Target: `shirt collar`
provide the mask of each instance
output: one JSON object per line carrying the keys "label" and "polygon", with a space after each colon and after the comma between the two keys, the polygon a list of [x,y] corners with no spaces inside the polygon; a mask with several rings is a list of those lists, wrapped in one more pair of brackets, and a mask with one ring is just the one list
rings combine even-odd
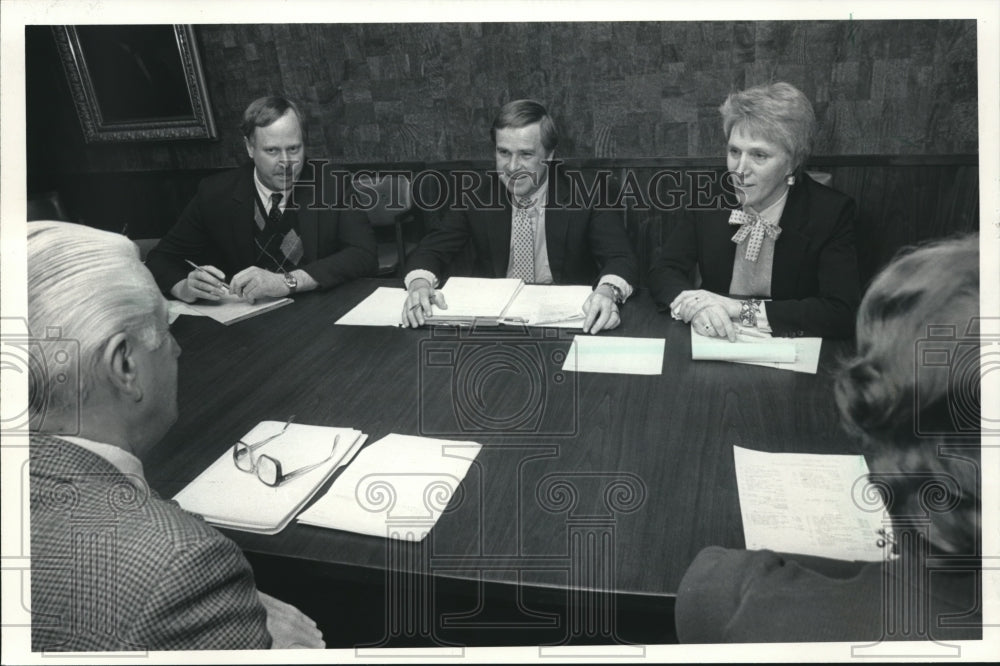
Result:
{"label": "shirt collar", "polygon": [[[762,211],[757,212],[756,214],[770,224],[777,225],[779,222],[788,197],[789,189],[786,189],[783,195],[774,203]],[[746,212],[753,212],[752,210]]]}
{"label": "shirt collar", "polygon": [[123,474],[128,476],[130,475],[145,480],[143,466],[140,460],[129,452],[117,446],[99,442],[76,436],[59,436],[64,440],[77,445],[97,455],[111,464]]}
{"label": "shirt collar", "polygon": [[539,187],[528,199],[528,209],[543,209],[547,202],[547,176],[546,178]]}
{"label": "shirt collar", "polygon": [[283,194],[282,198],[279,203],[279,210],[284,211],[289,197],[290,190],[287,192],[280,192],[269,189],[260,180],[255,166],[253,173],[253,178],[257,193],[266,210],[270,208],[271,196],[276,193]]}

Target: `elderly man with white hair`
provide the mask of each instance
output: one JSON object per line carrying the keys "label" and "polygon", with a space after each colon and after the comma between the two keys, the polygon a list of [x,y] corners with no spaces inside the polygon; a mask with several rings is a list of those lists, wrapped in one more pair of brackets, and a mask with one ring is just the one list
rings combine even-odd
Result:
{"label": "elderly man with white hair", "polygon": [[251,569],[237,545],[203,521],[160,497],[144,483],[142,459],[177,419],[177,359],[181,351],[168,329],[166,304],[149,271],[141,264],[135,246],[123,236],[78,225],[55,222],[28,223],[28,320],[31,337],[41,341],[30,380],[30,464],[32,649],[38,651],[106,651],[323,647],[322,635],[311,620],[295,608],[257,591]]}

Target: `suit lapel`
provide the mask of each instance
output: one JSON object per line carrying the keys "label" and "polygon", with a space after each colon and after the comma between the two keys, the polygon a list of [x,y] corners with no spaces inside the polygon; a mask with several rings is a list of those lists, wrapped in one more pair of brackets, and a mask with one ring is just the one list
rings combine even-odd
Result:
{"label": "suit lapel", "polygon": [[808,222],[808,195],[805,181],[799,183],[791,189],[780,221],[781,233],[775,243],[774,261],[772,267],[772,298],[784,298],[789,296],[791,292],[786,293],[782,286],[792,289],[798,282],[801,258],[805,256],[805,251],[809,238],[803,233],[803,229]]}
{"label": "suit lapel", "polygon": [[565,255],[571,210],[563,208],[547,206],[545,212],[545,228],[546,246],[549,265],[554,283],[561,283],[565,265]]}
{"label": "suit lapel", "polygon": [[493,276],[500,278],[506,277],[509,262],[511,235],[511,205],[506,188],[504,188],[502,198],[504,205],[501,209],[489,209],[484,212],[484,220],[486,224],[486,234],[489,245],[489,253],[493,271]]}

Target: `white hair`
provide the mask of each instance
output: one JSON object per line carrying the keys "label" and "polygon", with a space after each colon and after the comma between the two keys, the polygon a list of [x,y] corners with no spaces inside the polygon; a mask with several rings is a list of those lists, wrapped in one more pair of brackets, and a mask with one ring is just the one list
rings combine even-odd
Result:
{"label": "white hair", "polygon": [[165,325],[160,322],[165,302],[148,270],[140,261],[137,247],[122,235],[75,224],[51,221],[37,221],[27,223],[28,324],[33,344],[32,362],[38,364],[29,375],[29,410],[33,420],[72,406],[70,401],[82,401],[93,385],[96,369],[109,339],[117,333],[126,333],[132,341],[148,350],[156,350],[166,339]]}

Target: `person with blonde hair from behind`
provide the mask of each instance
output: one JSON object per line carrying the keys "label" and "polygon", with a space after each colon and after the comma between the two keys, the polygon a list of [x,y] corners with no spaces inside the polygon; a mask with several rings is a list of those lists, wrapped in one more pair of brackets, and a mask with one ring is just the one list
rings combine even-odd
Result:
{"label": "person with blonde hair from behind", "polygon": [[29,377],[32,650],[37,651],[122,651],[323,647],[322,635],[311,620],[295,608],[256,590],[251,568],[236,544],[195,516],[159,496],[145,483],[142,460],[177,419],[177,360],[181,350],[169,331],[166,303],[148,270],[140,262],[137,248],[124,236],[69,223],[42,221],[27,224],[28,328],[32,338]]}
{"label": "person with blonde hair from behind", "polygon": [[980,409],[979,252],[977,235],[933,243],[903,252],[874,279],[861,304],[857,320],[857,354],[844,366],[835,383],[835,398],[847,428],[861,438],[871,467],[866,492],[877,490],[885,499],[892,527],[881,535],[887,554],[885,561],[861,565],[764,551],[731,550],[712,546],[701,551],[687,570],[679,588],[675,617],[678,639],[688,643],[980,639],[982,632],[982,606],[979,586],[981,519],[980,488]]}

